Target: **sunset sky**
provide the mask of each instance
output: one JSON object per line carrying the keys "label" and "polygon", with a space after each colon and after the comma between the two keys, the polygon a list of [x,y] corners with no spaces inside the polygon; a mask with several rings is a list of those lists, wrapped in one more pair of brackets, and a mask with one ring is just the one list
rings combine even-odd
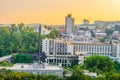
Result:
{"label": "sunset sky", "polygon": [[92,23],[95,20],[120,20],[120,0],[0,0],[0,23],[21,23],[19,22],[28,23],[34,23],[51,24],[64,24],[65,22],[65,16],[70,13],[71,13],[74,18],[75,18],[75,22],[76,24],[81,23],[84,18],[89,19]]}

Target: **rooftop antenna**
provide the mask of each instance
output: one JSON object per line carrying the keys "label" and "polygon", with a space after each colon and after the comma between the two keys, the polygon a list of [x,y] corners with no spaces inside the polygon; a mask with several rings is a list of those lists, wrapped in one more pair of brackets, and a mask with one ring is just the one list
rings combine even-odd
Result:
{"label": "rooftop antenna", "polygon": [[89,16],[89,21],[91,24],[91,18]]}

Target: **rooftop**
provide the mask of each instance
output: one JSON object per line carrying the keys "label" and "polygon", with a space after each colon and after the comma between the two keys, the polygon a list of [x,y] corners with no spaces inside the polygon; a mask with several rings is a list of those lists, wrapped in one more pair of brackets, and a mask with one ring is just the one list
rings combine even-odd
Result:
{"label": "rooftop", "polygon": [[62,70],[62,67],[60,66],[49,65],[41,64],[40,63],[39,67],[37,63],[31,64],[25,64],[19,63],[21,64],[16,64],[12,67],[0,67],[0,69],[4,68],[14,70]]}

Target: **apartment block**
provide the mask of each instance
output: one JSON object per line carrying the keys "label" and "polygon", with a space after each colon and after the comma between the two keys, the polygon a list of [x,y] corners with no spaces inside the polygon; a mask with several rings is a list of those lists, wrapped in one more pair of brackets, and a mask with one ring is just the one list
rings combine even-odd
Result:
{"label": "apartment block", "polygon": [[114,60],[119,60],[120,56],[120,45],[118,44],[110,44],[98,43],[100,44],[96,43],[89,43],[75,42],[63,40],[53,39],[44,39],[42,43],[43,46],[42,51],[46,53],[47,57],[47,60],[46,60],[48,64],[52,64],[57,65],[62,64],[64,66],[71,66],[72,61],[77,60],[78,60],[80,64],[82,64],[85,58],[86,57],[90,56],[95,55],[107,56]]}
{"label": "apartment block", "polygon": [[44,39],[42,43],[43,46],[42,51],[46,53],[47,57],[47,60],[46,60],[48,64],[58,65],[61,64],[64,66],[71,66],[72,61],[77,60],[78,60],[78,56],[73,54],[74,53],[73,50],[74,52],[73,48],[74,50],[73,45],[69,44],[69,41],[61,40],[46,39]]}

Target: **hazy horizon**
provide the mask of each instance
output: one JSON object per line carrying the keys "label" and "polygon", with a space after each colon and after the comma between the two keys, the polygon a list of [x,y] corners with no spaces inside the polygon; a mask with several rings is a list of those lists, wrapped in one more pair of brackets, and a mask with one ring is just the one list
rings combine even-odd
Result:
{"label": "hazy horizon", "polygon": [[51,24],[55,25],[60,24],[64,24],[65,22],[65,16],[67,16],[67,14],[71,13],[73,18],[75,18],[75,22],[76,24],[81,23],[83,19],[87,19],[91,21],[89,22],[93,22],[95,20],[111,21],[120,20],[120,0],[73,0],[75,1],[71,0],[0,0],[0,23],[6,24],[7,23],[22,23],[20,22],[27,23],[34,23]]}

